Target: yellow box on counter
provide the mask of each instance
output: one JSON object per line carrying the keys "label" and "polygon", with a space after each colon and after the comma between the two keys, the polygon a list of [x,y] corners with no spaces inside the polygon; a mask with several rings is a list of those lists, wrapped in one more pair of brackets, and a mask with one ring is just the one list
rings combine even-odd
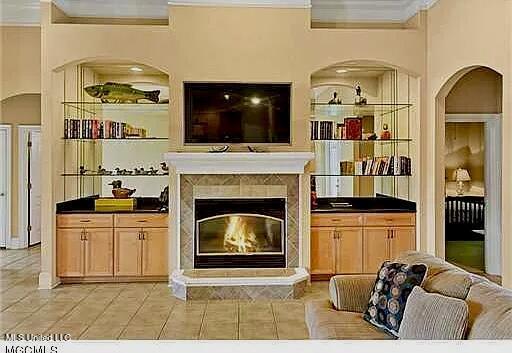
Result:
{"label": "yellow box on counter", "polygon": [[99,198],[95,200],[95,211],[109,212],[120,211],[131,211],[135,210],[137,202],[135,198],[120,199],[112,198]]}

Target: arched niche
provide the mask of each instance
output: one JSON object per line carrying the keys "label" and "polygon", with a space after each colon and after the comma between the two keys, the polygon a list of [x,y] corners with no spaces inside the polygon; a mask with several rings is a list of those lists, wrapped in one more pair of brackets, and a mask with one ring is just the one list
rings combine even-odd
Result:
{"label": "arched niche", "polygon": [[[375,111],[373,119],[363,118],[363,131],[380,135],[384,124],[392,125],[398,139],[411,140],[401,146],[397,146],[393,152],[369,148],[370,144],[364,146],[348,147],[348,142],[343,149],[336,145],[337,141],[327,141],[325,146],[320,146],[323,141],[313,141],[314,148],[321,157],[334,149],[339,158],[349,161],[367,155],[375,156],[379,153],[388,155],[392,153],[407,155],[411,157],[413,165],[413,175],[419,175],[419,94],[419,80],[417,76],[408,71],[387,63],[371,60],[351,60],[335,63],[316,70],[310,76],[311,98],[311,113],[313,121],[320,115],[315,107],[319,105],[322,109],[329,110],[334,107],[325,106],[336,92],[346,109],[350,110],[355,101],[356,92],[355,87],[359,85],[362,91],[362,96],[367,99],[368,106],[385,104],[408,107],[402,110],[398,109],[390,114],[396,117],[391,124],[383,118],[382,111]],[[321,187],[320,196],[331,197],[342,196],[374,196],[377,192],[417,201],[419,210],[419,193],[418,188],[419,182],[413,177],[403,183],[396,183],[384,186],[384,183],[372,178],[339,179],[338,181],[320,181]],[[317,158],[314,163],[313,174],[335,174],[336,163],[331,163],[329,171],[325,172],[326,166]],[[341,187],[350,191],[334,195]]]}

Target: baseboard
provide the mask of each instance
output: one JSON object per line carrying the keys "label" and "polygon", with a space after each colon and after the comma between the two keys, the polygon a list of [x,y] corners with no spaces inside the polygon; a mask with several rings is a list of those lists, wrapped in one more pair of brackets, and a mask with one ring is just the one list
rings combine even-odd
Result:
{"label": "baseboard", "polygon": [[18,237],[12,237],[12,235],[7,246],[5,247],[8,249],[15,250],[20,249],[24,249],[28,247],[28,246],[24,241],[24,240]]}

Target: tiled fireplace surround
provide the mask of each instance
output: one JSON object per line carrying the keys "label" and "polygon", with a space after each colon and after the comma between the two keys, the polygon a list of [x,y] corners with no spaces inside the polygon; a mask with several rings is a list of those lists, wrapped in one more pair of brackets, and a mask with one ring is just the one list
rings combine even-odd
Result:
{"label": "tiled fireplace surround", "polygon": [[287,267],[292,268],[299,266],[299,234],[298,230],[299,210],[299,177],[294,175],[255,174],[257,175],[181,175],[180,180],[180,257],[182,269],[190,269],[194,268],[193,262],[194,256],[194,200],[198,198],[204,199],[209,198],[265,198],[269,197],[278,198],[286,198],[287,215],[286,244],[286,257]]}
{"label": "tiled fireplace surround", "polygon": [[[175,233],[177,240],[171,248],[178,254],[176,261],[171,254],[174,268],[170,280],[174,295],[184,300],[203,299],[288,299],[302,296],[309,275],[302,267],[301,254],[301,219],[303,199],[301,184],[305,165],[313,156],[308,153],[226,153],[221,154],[197,153],[170,153],[165,156],[176,173],[174,189],[170,191],[171,215],[174,207],[179,215],[175,220]],[[194,269],[194,199],[251,198],[270,198],[286,198],[287,215],[286,244],[286,269],[210,269],[200,270]]]}

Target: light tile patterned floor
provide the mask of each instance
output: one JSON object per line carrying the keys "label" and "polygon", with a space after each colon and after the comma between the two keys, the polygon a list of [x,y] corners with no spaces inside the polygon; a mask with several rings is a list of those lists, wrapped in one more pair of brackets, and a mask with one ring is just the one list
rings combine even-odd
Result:
{"label": "light tile patterned floor", "polygon": [[300,300],[272,301],[218,301],[184,302],[172,297],[166,283],[95,284],[75,285],[64,285],[50,291],[37,290],[37,283],[40,266],[40,251],[38,247],[25,250],[0,250],[0,333],[70,333],[73,339],[88,339],[92,340],[105,339],[306,339],[308,335],[304,319],[304,301],[310,299],[327,298],[327,282],[316,282],[308,289],[305,297]]}

